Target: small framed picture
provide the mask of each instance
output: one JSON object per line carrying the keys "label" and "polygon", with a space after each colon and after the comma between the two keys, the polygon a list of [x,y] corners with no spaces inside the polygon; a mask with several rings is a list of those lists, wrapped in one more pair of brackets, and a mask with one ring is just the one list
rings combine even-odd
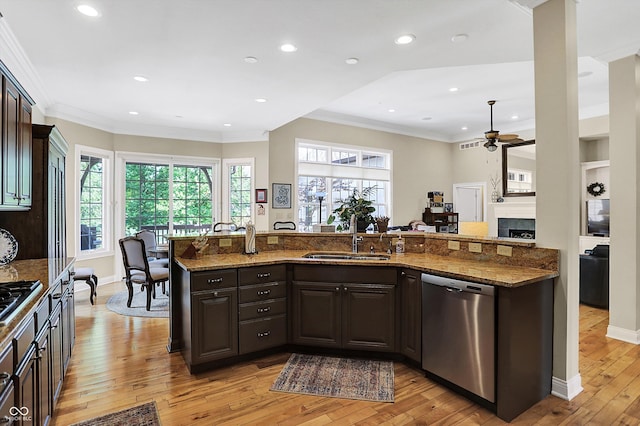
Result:
{"label": "small framed picture", "polygon": [[258,203],[266,203],[268,202],[267,193],[267,189],[256,189],[255,192],[256,190],[255,202]]}
{"label": "small framed picture", "polygon": [[444,212],[450,213],[454,211],[453,204],[454,203],[444,203]]}
{"label": "small framed picture", "polygon": [[291,209],[291,184],[273,183],[272,186],[272,208],[277,209]]}

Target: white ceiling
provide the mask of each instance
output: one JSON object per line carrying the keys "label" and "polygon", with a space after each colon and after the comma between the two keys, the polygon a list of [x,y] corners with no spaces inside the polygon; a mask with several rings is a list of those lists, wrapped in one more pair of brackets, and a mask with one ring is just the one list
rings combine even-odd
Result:
{"label": "white ceiling", "polygon": [[[493,127],[505,133],[534,128],[532,13],[527,0],[201,0],[0,0],[0,57],[22,83],[43,113],[116,133],[224,142],[266,140],[267,132],[303,116],[447,141],[461,141],[481,137],[489,127],[488,99],[496,99]],[[592,73],[579,79],[581,118],[608,114],[608,62],[637,52],[640,47],[640,2],[636,0],[579,0],[577,5],[579,73]],[[80,15],[74,8],[83,1],[101,11],[97,18]],[[417,36],[413,44],[398,46],[393,39],[406,32]],[[294,53],[282,53],[278,47],[285,42],[294,43],[299,49]],[[455,43],[450,40],[456,34],[468,34],[466,42]],[[148,77],[146,84],[133,81],[135,74]],[[344,59],[358,57],[357,65],[347,65]],[[259,61],[250,65],[243,60],[250,55]],[[255,98],[266,98],[267,103],[256,103]]]}

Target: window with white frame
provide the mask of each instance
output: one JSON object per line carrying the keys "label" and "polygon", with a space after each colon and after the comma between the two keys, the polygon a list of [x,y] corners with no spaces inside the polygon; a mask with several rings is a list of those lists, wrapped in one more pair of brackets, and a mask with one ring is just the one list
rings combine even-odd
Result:
{"label": "window with white frame", "polygon": [[77,221],[78,227],[76,231],[77,238],[76,246],[77,258],[89,257],[110,251],[112,246],[111,235],[111,217],[109,207],[111,203],[111,181],[113,162],[113,152],[80,145],[76,145],[78,170],[77,191]]}
{"label": "window with white frame", "polygon": [[158,244],[165,243],[167,235],[196,235],[210,231],[219,213],[215,208],[219,192],[217,175],[218,171],[218,161],[214,159],[153,155],[142,155],[130,153],[118,153],[120,167],[119,180],[123,176],[124,181],[119,183],[124,190],[120,198],[124,207],[121,212],[124,235],[132,235],[141,230],[150,230],[155,232]]}
{"label": "window with white frame", "polygon": [[223,222],[231,222],[237,227],[244,227],[248,221],[254,221],[252,203],[254,188],[254,161],[251,157],[247,159],[225,159],[223,162],[223,186],[225,191],[225,195],[223,201]]}
{"label": "window with white frame", "polygon": [[369,148],[347,146],[320,142],[299,140],[296,144],[297,154],[297,176],[298,186],[297,190],[298,228],[302,230],[312,230],[313,224],[325,222],[334,209],[338,207],[341,201],[347,198],[356,190],[360,192],[367,188],[373,188],[369,197],[375,210],[374,216],[390,216],[391,160],[391,152]]}

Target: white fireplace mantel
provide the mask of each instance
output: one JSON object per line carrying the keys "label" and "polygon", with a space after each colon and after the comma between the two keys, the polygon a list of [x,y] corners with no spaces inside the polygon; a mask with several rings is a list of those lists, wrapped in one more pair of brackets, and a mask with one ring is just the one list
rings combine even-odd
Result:
{"label": "white fireplace mantel", "polygon": [[504,202],[502,203],[488,203],[488,226],[489,236],[497,236],[498,232],[498,218],[511,218],[532,219],[536,218],[536,202]]}

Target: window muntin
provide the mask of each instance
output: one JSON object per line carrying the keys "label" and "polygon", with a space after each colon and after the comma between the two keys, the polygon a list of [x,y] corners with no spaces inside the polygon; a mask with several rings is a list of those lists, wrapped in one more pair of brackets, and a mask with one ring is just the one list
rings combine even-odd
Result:
{"label": "window muntin", "polygon": [[103,225],[105,222],[105,200],[104,196],[105,182],[105,174],[104,169],[105,161],[102,157],[89,155],[80,155],[80,196],[79,200],[80,213],[79,217],[80,221],[80,252],[103,249]]}
{"label": "window muntin", "polygon": [[[303,230],[311,230],[313,224],[325,222],[330,214],[341,204],[341,200],[345,199],[352,194],[354,189],[361,191],[368,187],[376,187],[370,197],[376,210],[374,216],[390,215],[390,208],[391,154],[387,152],[378,152],[369,148],[364,150],[334,144],[312,143],[298,141],[298,160],[297,169],[298,191],[297,203],[298,207],[298,229]],[[325,193],[322,204],[322,215],[319,210],[320,203],[315,193]],[[326,157],[331,158],[331,164],[324,161]],[[321,159],[317,152],[323,152]]]}

